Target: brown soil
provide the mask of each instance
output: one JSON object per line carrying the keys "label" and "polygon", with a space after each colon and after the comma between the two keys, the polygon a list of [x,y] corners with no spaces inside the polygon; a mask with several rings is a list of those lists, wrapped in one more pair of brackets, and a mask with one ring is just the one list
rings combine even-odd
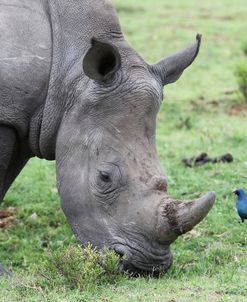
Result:
{"label": "brown soil", "polygon": [[233,105],[230,109],[228,114],[231,116],[242,116],[247,114],[247,107],[246,105],[236,104],[238,105]]}
{"label": "brown soil", "polygon": [[224,21],[228,21],[235,20],[236,18],[236,17],[231,15],[219,16],[214,15],[210,13],[204,13],[206,14],[201,14],[201,18],[206,19],[210,19]]}
{"label": "brown soil", "polygon": [[16,211],[16,209],[12,207],[9,207],[9,208],[2,210],[0,210],[0,229],[5,229],[9,227],[16,219],[15,215],[14,214]]}

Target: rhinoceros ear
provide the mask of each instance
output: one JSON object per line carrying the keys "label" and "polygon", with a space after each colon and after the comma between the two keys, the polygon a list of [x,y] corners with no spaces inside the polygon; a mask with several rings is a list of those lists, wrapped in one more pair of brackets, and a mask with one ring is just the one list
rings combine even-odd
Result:
{"label": "rhinoceros ear", "polygon": [[83,68],[86,75],[90,78],[94,80],[99,82],[103,82],[109,80],[116,72],[120,68],[121,64],[121,58],[117,48],[110,44],[101,42],[93,38],[91,42],[93,43],[91,47],[85,56],[83,62]]}
{"label": "rhinoceros ear", "polygon": [[198,54],[201,42],[201,35],[197,34],[196,38],[196,42],[191,46],[167,58],[152,66],[152,69],[155,74],[161,77],[161,78],[163,85],[169,84],[174,82],[177,81],[182,74],[185,69],[193,62],[197,55]]}

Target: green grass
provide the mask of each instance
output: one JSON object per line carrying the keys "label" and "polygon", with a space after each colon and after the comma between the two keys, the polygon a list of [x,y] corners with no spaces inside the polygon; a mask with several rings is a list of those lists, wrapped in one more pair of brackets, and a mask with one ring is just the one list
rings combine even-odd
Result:
{"label": "green grass", "polygon": [[[247,190],[247,113],[239,95],[236,91],[238,87],[234,72],[239,60],[245,58],[241,47],[246,40],[247,12],[246,0],[231,0],[209,1],[181,0],[167,1],[161,0],[125,1],[115,0],[123,29],[129,42],[148,62],[153,63],[193,42],[198,31],[203,35],[201,52],[195,63],[186,71],[178,82],[165,88],[166,97],[158,117],[157,146],[161,162],[169,178],[169,194],[176,198],[194,198],[207,191],[214,190],[217,194],[216,204],[206,220],[189,233],[177,240],[172,246],[174,257],[174,264],[168,273],[161,279],[142,278],[135,279],[120,277],[115,283],[107,282],[98,285],[96,289],[69,288],[66,284],[57,282],[57,286],[41,286],[41,278],[38,273],[49,267],[49,253],[55,254],[60,250],[66,250],[70,244],[77,244],[60,208],[55,182],[55,171],[54,164],[36,159],[31,160],[9,192],[2,207],[12,206],[17,208],[17,223],[8,230],[0,232],[0,260],[15,272],[14,280],[0,280],[0,302],[67,301],[160,301],[164,302],[207,301],[247,301],[247,224],[241,225],[235,212],[235,199],[231,192],[234,187],[242,187]],[[185,168],[181,162],[182,158],[196,155],[203,151],[208,152],[210,156],[217,156],[229,152],[234,156],[234,162],[230,164],[210,164],[197,168]],[[236,105],[241,108],[237,115],[231,114]]]}
{"label": "green grass", "polygon": [[244,101],[247,105],[247,58],[240,63],[239,64],[236,69],[235,73],[237,78],[239,87],[239,91],[242,93]]}

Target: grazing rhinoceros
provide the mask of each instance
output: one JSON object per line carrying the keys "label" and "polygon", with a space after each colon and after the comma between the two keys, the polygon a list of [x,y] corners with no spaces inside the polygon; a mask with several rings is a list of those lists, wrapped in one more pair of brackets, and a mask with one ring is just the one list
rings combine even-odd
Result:
{"label": "grazing rhinoceros", "polygon": [[165,272],[173,262],[169,246],[178,236],[190,230],[205,217],[213,205],[215,198],[214,193],[209,193],[198,200],[187,202],[172,200],[167,193],[167,179],[159,162],[155,146],[156,119],[162,100],[163,86],[176,81],[197,56],[200,44],[200,35],[192,46],[154,65],[147,64],[130,46],[125,40],[112,4],[107,0],[0,0],[0,200],[4,198],[6,192],[29,159],[35,156],[49,160],[56,160],[57,182],[63,210],[80,244],[84,245],[89,242],[98,249],[106,246],[124,256],[121,269],[136,272]]}

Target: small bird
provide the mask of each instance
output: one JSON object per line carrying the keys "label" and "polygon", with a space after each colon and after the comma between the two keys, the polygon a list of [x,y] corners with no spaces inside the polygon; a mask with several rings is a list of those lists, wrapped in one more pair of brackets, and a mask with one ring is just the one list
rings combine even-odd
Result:
{"label": "small bird", "polygon": [[243,223],[246,218],[247,221],[247,198],[243,189],[237,189],[232,192],[238,196],[238,198],[236,203],[236,207],[238,214],[240,217]]}

